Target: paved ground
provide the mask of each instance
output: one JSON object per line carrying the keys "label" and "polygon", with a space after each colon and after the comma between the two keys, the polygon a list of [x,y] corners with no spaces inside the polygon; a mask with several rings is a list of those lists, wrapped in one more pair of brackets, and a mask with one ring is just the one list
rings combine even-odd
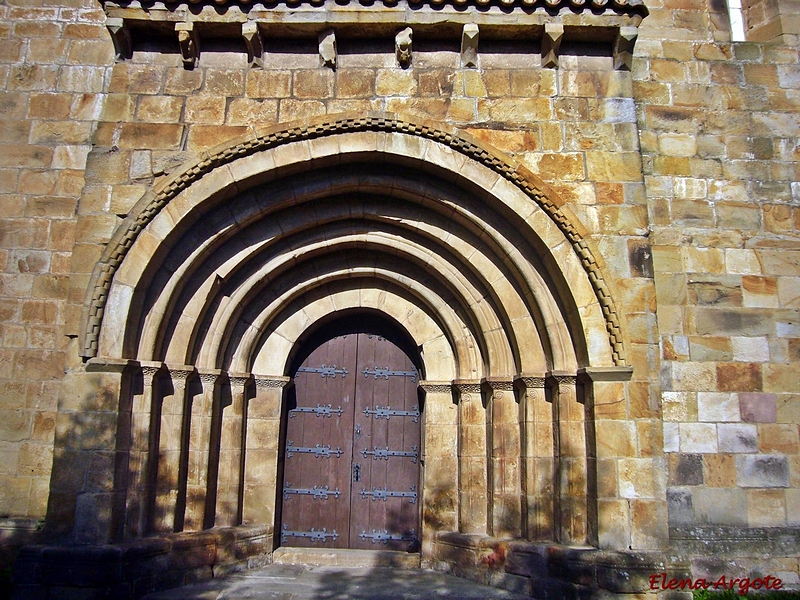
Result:
{"label": "paved ground", "polygon": [[495,599],[520,600],[527,597],[427,570],[418,569],[406,570],[381,567],[364,568],[328,567],[306,567],[291,565],[276,564],[252,571],[177,589],[148,595],[145,600],[388,600]]}

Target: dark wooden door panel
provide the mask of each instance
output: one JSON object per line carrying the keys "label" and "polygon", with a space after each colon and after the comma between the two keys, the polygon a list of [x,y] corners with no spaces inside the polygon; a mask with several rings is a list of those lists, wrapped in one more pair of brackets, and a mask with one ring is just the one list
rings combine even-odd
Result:
{"label": "dark wooden door panel", "polygon": [[282,544],[287,546],[410,550],[415,548],[418,534],[419,490],[420,419],[417,394],[417,373],[410,359],[393,343],[377,335],[353,334],[335,338],[323,344],[308,356],[295,376],[297,406],[291,409],[287,418],[282,523]]}
{"label": "dark wooden door panel", "polygon": [[418,408],[416,389],[416,371],[407,356],[396,346],[384,338],[362,334],[359,336],[358,369],[355,402],[355,417],[356,437],[354,445],[354,460],[362,463],[362,481],[354,482],[351,496],[352,512],[350,532],[351,547],[362,548],[412,549],[417,534],[419,461],[419,418],[401,413],[416,414]]}
{"label": "dark wooden door panel", "polygon": [[[349,547],[350,471],[352,450],[353,404],[356,377],[352,370],[356,360],[357,340],[355,335],[334,338],[311,353],[295,376],[297,406],[288,412],[284,474],[283,529],[294,533],[282,534],[282,544],[292,546]],[[300,537],[304,534],[317,537]]]}

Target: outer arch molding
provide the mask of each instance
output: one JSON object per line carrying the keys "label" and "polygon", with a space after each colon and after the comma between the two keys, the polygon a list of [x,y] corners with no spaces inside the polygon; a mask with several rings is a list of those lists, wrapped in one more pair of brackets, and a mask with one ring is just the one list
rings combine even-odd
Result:
{"label": "outer arch molding", "polygon": [[568,240],[586,272],[603,314],[615,366],[625,366],[626,362],[618,314],[606,282],[593,254],[577,228],[561,210],[558,196],[526,168],[510,157],[454,127],[428,121],[418,122],[394,113],[372,112],[365,115],[333,115],[254,130],[242,137],[202,154],[196,162],[190,164],[149,192],[140,200],[113,235],[93,271],[84,303],[81,326],[81,353],[86,359],[97,355],[100,331],[112,282],[116,273],[139,234],[171,200],[213,170],[255,153],[295,142],[350,133],[367,132],[401,133],[435,141],[487,167],[514,185],[542,209]]}

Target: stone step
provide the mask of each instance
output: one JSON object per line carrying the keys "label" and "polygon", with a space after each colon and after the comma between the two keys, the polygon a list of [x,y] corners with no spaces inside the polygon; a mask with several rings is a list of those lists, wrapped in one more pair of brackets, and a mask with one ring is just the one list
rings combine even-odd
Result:
{"label": "stone step", "polygon": [[404,569],[415,569],[420,567],[420,553],[411,553],[399,551],[381,550],[305,548],[280,547],[273,554],[273,564],[316,566],[351,567],[361,567],[365,568],[378,567],[392,567]]}

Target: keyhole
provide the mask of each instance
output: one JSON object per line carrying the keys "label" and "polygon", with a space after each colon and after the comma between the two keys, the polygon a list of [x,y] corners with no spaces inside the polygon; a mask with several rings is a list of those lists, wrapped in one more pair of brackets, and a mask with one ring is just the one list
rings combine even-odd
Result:
{"label": "keyhole", "polygon": [[353,481],[355,482],[359,482],[360,480],[360,472],[361,468],[360,464],[354,464],[353,467]]}

